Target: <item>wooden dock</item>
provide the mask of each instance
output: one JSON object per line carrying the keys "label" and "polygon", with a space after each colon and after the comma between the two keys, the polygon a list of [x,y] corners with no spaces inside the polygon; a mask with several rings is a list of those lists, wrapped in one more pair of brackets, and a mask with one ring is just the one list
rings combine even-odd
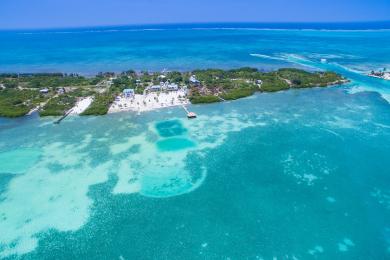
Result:
{"label": "wooden dock", "polygon": [[189,111],[183,104],[182,107],[188,115]]}
{"label": "wooden dock", "polygon": [[58,120],[54,121],[54,124],[60,124],[62,120],[66,118],[73,110],[74,109],[72,109],[68,110],[63,116],[61,116]]}
{"label": "wooden dock", "polygon": [[185,111],[187,115],[187,118],[192,119],[196,118],[197,117],[196,113],[192,112],[190,112],[183,104],[182,107]]}

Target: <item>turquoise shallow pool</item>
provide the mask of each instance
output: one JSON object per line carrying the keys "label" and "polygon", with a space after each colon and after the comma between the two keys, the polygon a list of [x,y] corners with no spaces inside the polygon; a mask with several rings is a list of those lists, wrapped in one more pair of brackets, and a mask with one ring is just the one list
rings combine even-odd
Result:
{"label": "turquoise shallow pool", "polygon": [[190,139],[189,139],[187,135],[188,131],[183,125],[180,120],[168,120],[156,123],[156,129],[161,139],[156,142],[157,149],[162,152],[173,152],[193,148],[196,146],[196,143]]}
{"label": "turquoise shallow pool", "polygon": [[183,135],[187,133],[188,132],[186,128],[183,127],[183,125],[180,120],[167,120],[165,121],[164,121],[156,123],[156,126],[155,126],[158,133],[161,137],[171,137]]}
{"label": "turquoise shallow pool", "polygon": [[160,151],[164,152],[165,151],[175,151],[195,147],[196,144],[190,140],[185,138],[171,138],[163,140],[157,142],[157,145]]}

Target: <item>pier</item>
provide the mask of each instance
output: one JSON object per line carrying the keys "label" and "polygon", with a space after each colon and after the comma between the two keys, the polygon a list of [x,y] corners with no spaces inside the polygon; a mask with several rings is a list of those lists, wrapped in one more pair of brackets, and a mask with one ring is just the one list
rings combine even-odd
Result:
{"label": "pier", "polygon": [[192,119],[196,118],[197,117],[196,113],[192,112],[190,112],[183,104],[182,107],[185,111],[187,114],[187,118]]}
{"label": "pier", "polygon": [[72,109],[68,110],[63,116],[61,116],[58,120],[54,121],[54,124],[60,124],[60,122],[68,116],[73,110],[74,109]]}

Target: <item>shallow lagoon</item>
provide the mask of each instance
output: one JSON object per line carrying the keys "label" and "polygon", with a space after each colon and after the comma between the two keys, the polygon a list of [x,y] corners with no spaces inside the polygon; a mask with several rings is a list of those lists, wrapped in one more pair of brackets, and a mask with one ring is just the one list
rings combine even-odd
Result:
{"label": "shallow lagoon", "polygon": [[299,258],[383,259],[389,257],[390,238],[390,177],[388,173],[390,166],[390,122],[389,105],[379,94],[364,92],[349,95],[344,86],[324,89],[296,90],[281,93],[263,94],[232,102],[190,107],[200,116],[194,120],[187,120],[181,108],[174,108],[137,115],[128,113],[86,118],[70,117],[58,125],[52,124],[53,119],[24,118],[22,124],[1,118],[0,145],[0,157],[5,158],[10,154],[22,151],[38,151],[34,162],[21,155],[19,160],[26,160],[22,167],[2,163],[0,178],[1,197],[0,204],[1,256],[20,256],[30,259],[53,258],[162,258],[177,259],[190,258],[273,259]]}
{"label": "shallow lagoon", "polygon": [[[245,66],[273,69],[283,66],[303,66],[310,69],[328,69],[341,73],[353,81],[346,86],[321,89],[293,90],[279,93],[261,94],[238,101],[190,107],[200,116],[195,120],[187,120],[181,107],[141,114],[123,113],[91,118],[69,117],[59,125],[53,125],[53,119],[40,119],[35,116],[11,120],[0,119],[0,258],[49,259],[301,259],[386,259],[390,257],[390,105],[390,83],[370,78],[358,73],[389,65],[390,31],[322,31],[288,30],[194,30],[116,31],[27,33],[13,32],[0,34],[0,61],[4,71],[61,71],[91,73],[104,70],[147,69],[187,69],[213,67],[226,68]],[[320,63],[320,59],[327,59],[328,63]]]}

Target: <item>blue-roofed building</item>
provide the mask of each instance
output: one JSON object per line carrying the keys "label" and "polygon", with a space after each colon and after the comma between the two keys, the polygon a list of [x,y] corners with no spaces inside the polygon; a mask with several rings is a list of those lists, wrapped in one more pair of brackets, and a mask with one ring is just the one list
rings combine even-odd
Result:
{"label": "blue-roofed building", "polygon": [[124,97],[126,98],[130,98],[134,97],[135,93],[134,89],[124,89],[123,92]]}

